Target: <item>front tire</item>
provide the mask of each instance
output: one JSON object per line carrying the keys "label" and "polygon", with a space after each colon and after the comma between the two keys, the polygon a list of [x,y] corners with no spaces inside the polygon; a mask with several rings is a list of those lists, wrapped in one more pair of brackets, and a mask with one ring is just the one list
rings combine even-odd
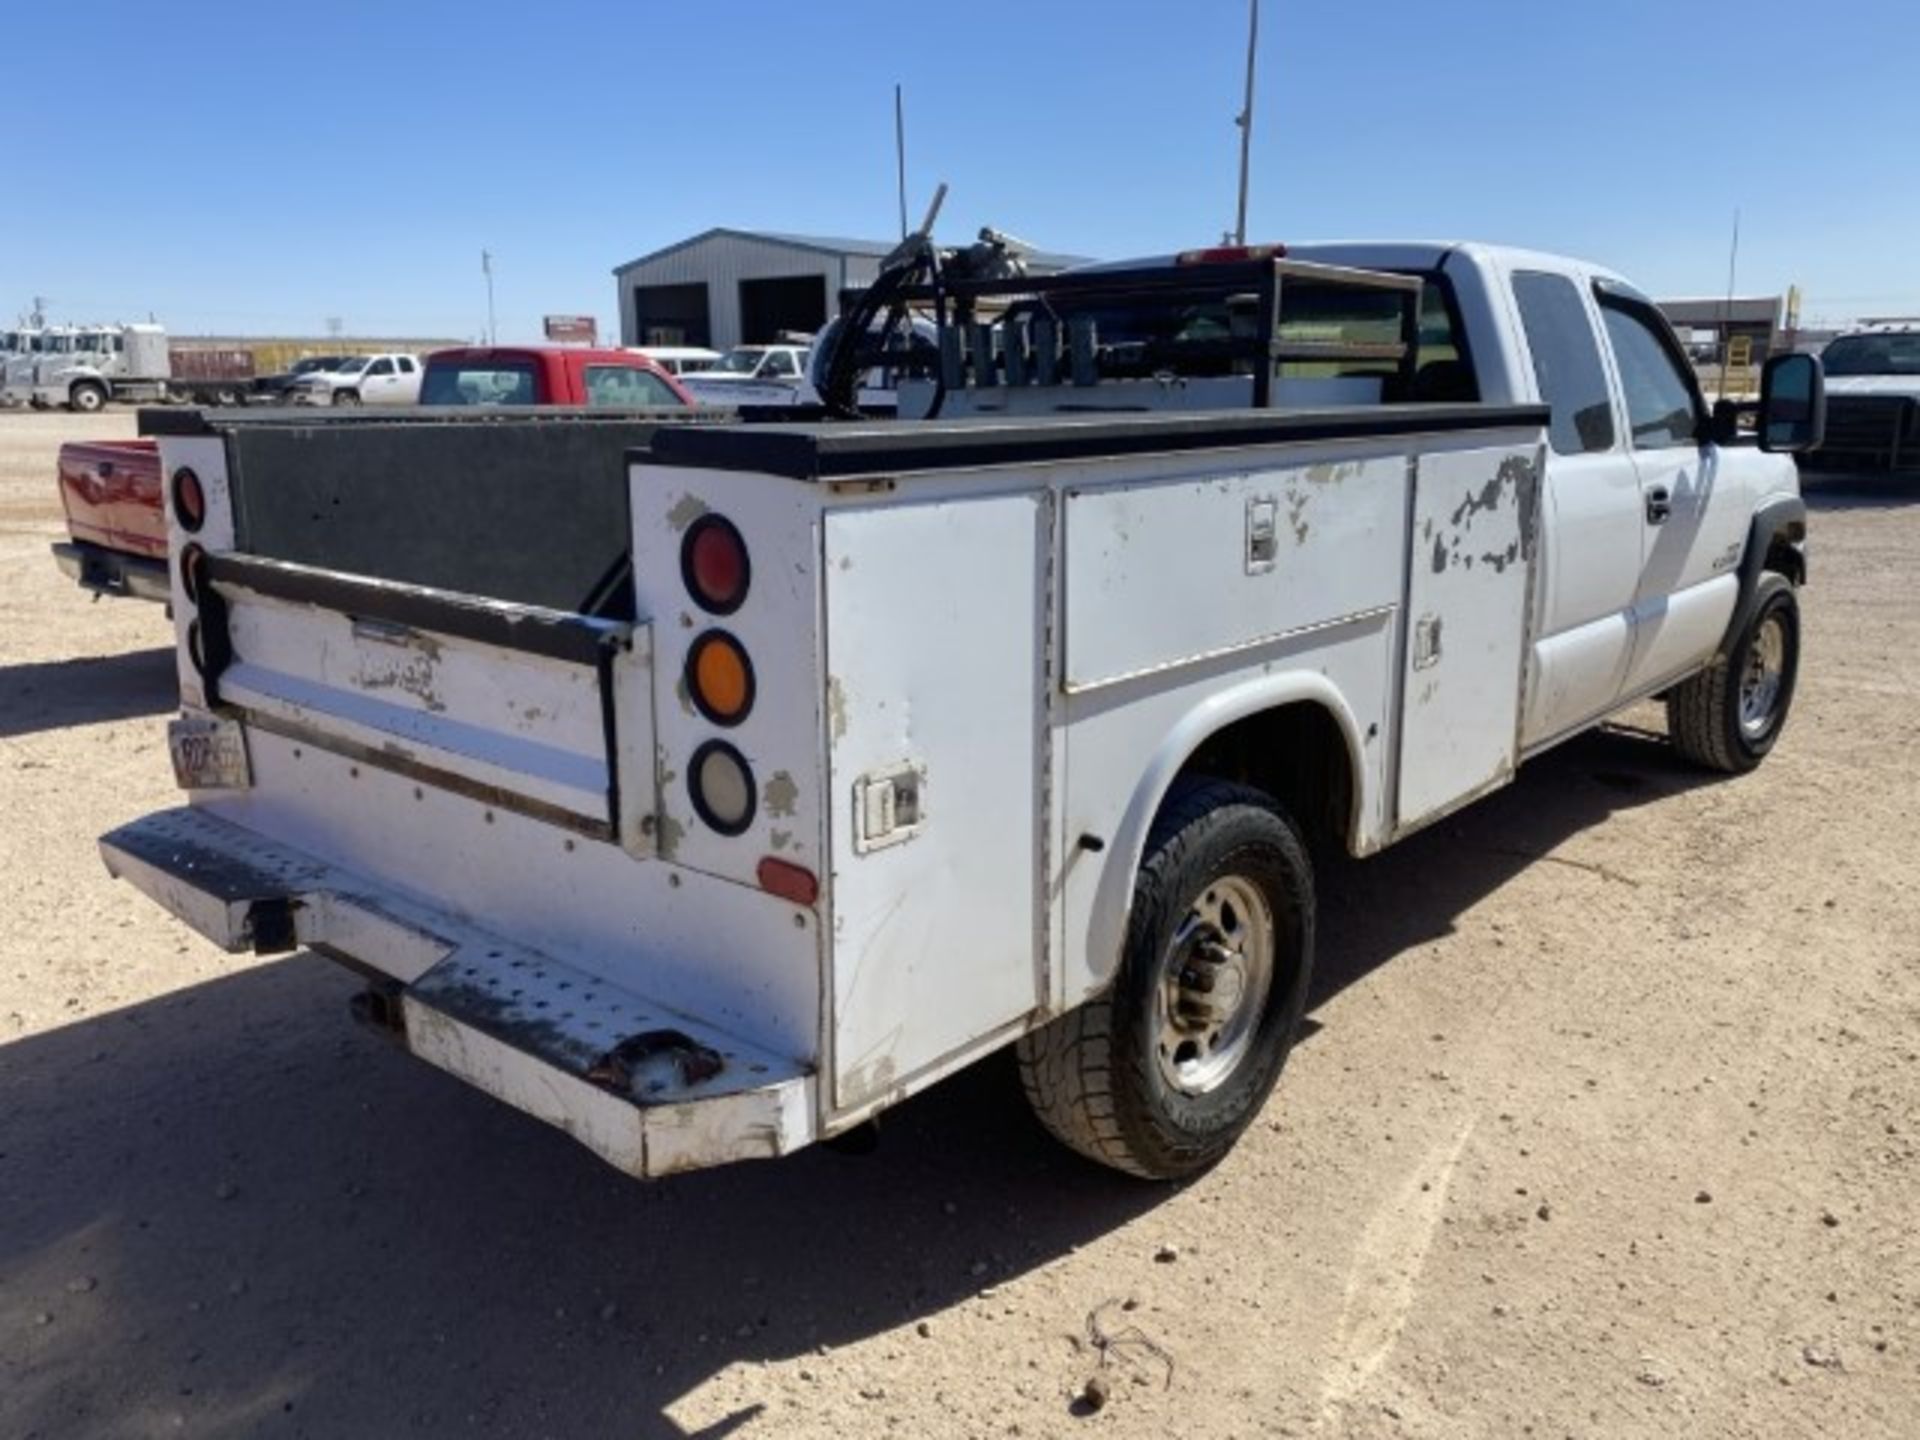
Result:
{"label": "front tire", "polygon": [[1296,825],[1270,797],[1249,787],[1216,780],[1177,781],[1152,829],[1140,871],[1119,971],[1107,992],[1021,1039],[1016,1047],[1023,1086],[1040,1121],[1063,1143],[1094,1160],[1145,1178],[1172,1179],[1196,1174],[1221,1160],[1252,1120],[1278,1080],[1303,1011],[1312,964],[1315,907],[1311,861]]}
{"label": "front tire", "polygon": [[336,390],[331,397],[331,404],[336,407],[355,407],[361,405],[361,397],[356,390]]}
{"label": "front tire", "polygon": [[1775,572],[1762,573],[1751,614],[1732,646],[1707,669],[1674,687],[1667,699],[1669,734],[1677,750],[1691,762],[1722,773],[1737,774],[1753,770],[1773,747],[1783,729],[1795,690],[1800,644],[1800,620],[1796,593],[1789,579]]}
{"label": "front tire", "polygon": [[69,402],[70,407],[75,413],[90,414],[97,413],[104,408],[107,398],[105,391],[98,385],[90,383],[75,384],[70,391]]}

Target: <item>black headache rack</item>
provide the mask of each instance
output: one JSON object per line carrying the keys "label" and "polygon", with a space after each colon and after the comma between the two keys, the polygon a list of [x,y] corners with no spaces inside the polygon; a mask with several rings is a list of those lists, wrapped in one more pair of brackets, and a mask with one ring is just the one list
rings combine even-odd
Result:
{"label": "black headache rack", "polygon": [[[885,325],[855,351],[859,370],[884,370],[896,386],[901,379],[933,381],[946,393],[970,389],[1075,386],[1174,376],[1249,376],[1255,408],[1271,406],[1282,366],[1305,366],[1329,375],[1362,373],[1382,378],[1382,401],[1405,401],[1413,396],[1422,282],[1412,276],[1275,257],[1082,269],[1041,276],[955,278],[936,274],[931,281],[902,287],[891,297]],[[1357,310],[1365,312],[1365,337],[1345,333],[1337,312]],[[930,321],[938,339],[930,343],[911,326],[914,315]],[[851,314],[863,291],[842,291],[841,315]]]}

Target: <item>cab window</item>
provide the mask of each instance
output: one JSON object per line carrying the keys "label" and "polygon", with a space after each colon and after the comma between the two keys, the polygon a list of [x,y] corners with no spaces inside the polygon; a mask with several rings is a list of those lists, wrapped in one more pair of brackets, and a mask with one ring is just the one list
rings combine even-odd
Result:
{"label": "cab window", "polygon": [[1640,449],[1674,448],[1698,443],[1698,424],[1693,391],[1670,352],[1645,318],[1628,308],[1602,301],[1601,312],[1619,372],[1633,446]]}
{"label": "cab window", "polygon": [[1544,272],[1518,271],[1512,281],[1540,395],[1550,409],[1549,440],[1554,453],[1571,455],[1607,451],[1613,447],[1614,429],[1611,398],[1595,335],[1579,291],[1567,276]]}
{"label": "cab window", "polygon": [[373,362],[365,372],[368,377],[390,375],[394,373],[394,366],[390,360],[382,358]]}
{"label": "cab window", "polygon": [[653,406],[678,406],[681,402],[659,377],[646,370],[624,366],[589,366],[584,368],[586,404],[596,407],[631,408]]}
{"label": "cab window", "polygon": [[769,353],[759,373],[763,377],[790,377],[798,373],[793,355],[789,351],[777,350]]}

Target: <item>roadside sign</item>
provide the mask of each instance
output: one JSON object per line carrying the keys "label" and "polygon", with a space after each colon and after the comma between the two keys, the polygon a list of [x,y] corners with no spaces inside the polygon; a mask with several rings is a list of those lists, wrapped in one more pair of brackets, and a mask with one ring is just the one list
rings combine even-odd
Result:
{"label": "roadside sign", "polygon": [[544,332],[547,339],[555,343],[574,343],[592,345],[597,342],[597,324],[593,316],[569,315],[546,315],[544,319]]}

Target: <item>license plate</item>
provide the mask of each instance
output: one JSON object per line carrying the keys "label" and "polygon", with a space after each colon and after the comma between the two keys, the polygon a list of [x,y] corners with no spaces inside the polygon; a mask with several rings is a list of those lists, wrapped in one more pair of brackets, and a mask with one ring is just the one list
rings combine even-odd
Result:
{"label": "license plate", "polygon": [[169,722],[169,748],[177,783],[184,789],[244,789],[252,783],[243,729],[236,721],[210,716],[182,716]]}

